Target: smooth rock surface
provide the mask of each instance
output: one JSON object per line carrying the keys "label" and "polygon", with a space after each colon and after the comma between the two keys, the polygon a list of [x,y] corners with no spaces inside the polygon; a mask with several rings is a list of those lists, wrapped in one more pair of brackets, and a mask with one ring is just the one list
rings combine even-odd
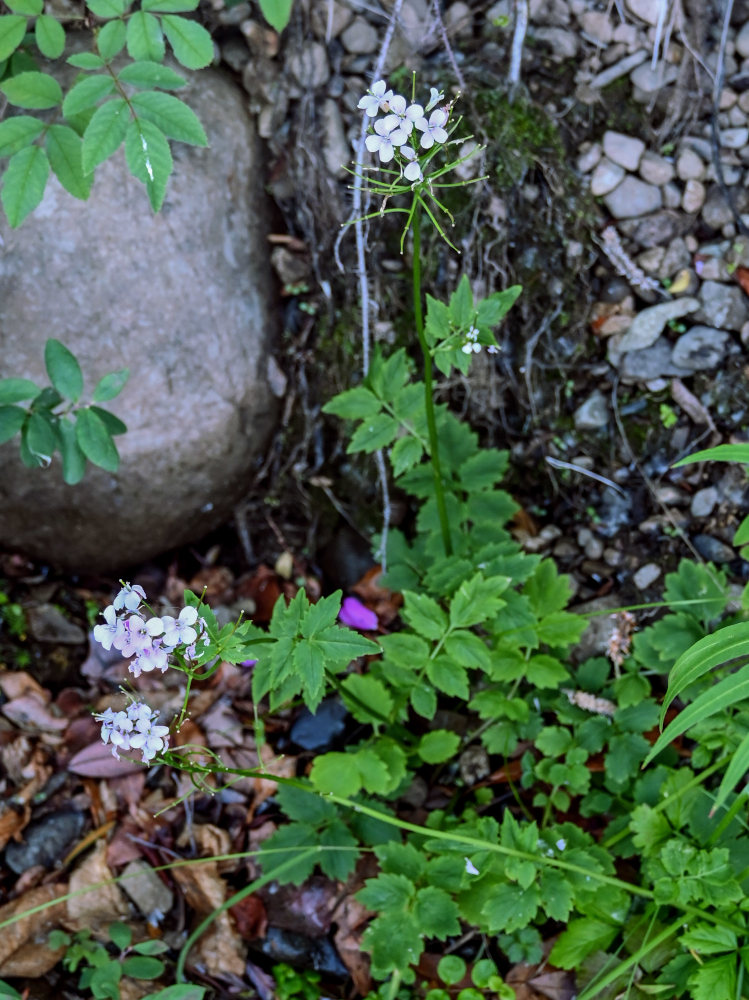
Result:
{"label": "smooth rock surface", "polygon": [[574,413],[574,425],[579,430],[598,430],[607,426],[609,419],[608,402],[599,390],[595,390],[590,396]]}
{"label": "smooth rock surface", "polygon": [[711,326],[729,330],[740,331],[743,325],[749,318],[749,309],[746,303],[746,297],[739,287],[708,280],[703,282],[699,295],[702,306],[695,318]]}
{"label": "smooth rock surface", "polygon": [[604,198],[604,202],[612,215],[618,219],[624,219],[642,216],[660,209],[662,204],[661,190],[633,176],[627,176],[615,189]]}
{"label": "smooth rock surface", "polygon": [[637,170],[643,153],[645,149],[645,144],[641,139],[609,130],[603,135],[603,150],[605,154],[611,161],[628,170],[633,171]]}
{"label": "smooth rock surface", "polygon": [[79,358],[85,377],[84,400],[104,373],[128,366],[132,375],[121,396],[106,405],[128,424],[128,433],[116,439],[122,462],[115,476],[89,465],[84,480],[74,488],[64,484],[57,456],[49,470],[24,468],[19,458],[18,438],[0,446],[0,544],[81,573],[119,570],[201,536],[225,520],[248,486],[251,470],[274,424],[274,401],[266,383],[267,341],[275,326],[266,237],[263,163],[242,93],[226,75],[206,69],[181,94],[204,123],[211,147],[206,150],[173,143],[174,170],[160,215],[151,212],[143,186],[128,173],[121,150],[98,169],[89,202],[74,200],[51,178],[43,202],[17,231],[0,222],[0,377],[22,376],[47,385],[42,353],[48,336],[62,340]]}
{"label": "smooth rock surface", "polygon": [[672,353],[672,360],[675,365],[696,371],[707,371],[717,367],[722,362],[732,338],[726,331],[703,325],[696,325],[681,336],[674,346]]}
{"label": "smooth rock surface", "polygon": [[683,316],[699,308],[699,301],[694,298],[686,297],[668,302],[658,304],[647,308],[638,313],[622,339],[617,346],[617,350],[621,353],[636,350],[641,350],[650,346],[656,341],[669,321]]}

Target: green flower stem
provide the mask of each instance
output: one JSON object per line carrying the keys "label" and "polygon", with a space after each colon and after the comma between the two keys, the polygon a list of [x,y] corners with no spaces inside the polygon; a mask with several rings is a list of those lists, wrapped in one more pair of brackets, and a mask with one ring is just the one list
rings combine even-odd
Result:
{"label": "green flower stem", "polygon": [[[714,830],[708,839],[707,845],[714,845],[737,815],[746,808],[747,800],[744,789],[736,795],[733,803],[727,810]],[[726,760],[722,760],[717,763],[723,765]]]}
{"label": "green flower stem", "polygon": [[451,556],[453,552],[443,486],[433,396],[433,367],[431,354],[425,337],[421,296],[421,235],[420,231],[421,213],[419,206],[414,204],[412,223],[413,241],[413,253],[412,266],[414,318],[416,330],[423,356],[424,366],[425,407],[430,446],[430,456],[434,477],[435,496],[442,537],[446,556]]}
{"label": "green flower stem", "polygon": [[665,928],[653,939],[644,943],[640,948],[626,959],[619,963],[602,978],[593,980],[578,996],[578,1000],[592,1000],[596,997],[600,997],[605,989],[631,967],[634,968],[652,951],[671,936],[677,933],[684,922],[683,916],[679,918]]}

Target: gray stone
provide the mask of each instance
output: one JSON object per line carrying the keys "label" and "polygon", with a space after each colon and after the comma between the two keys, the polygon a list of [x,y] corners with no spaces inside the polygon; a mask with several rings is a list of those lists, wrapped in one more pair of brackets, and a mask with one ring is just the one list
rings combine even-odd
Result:
{"label": "gray stone", "polygon": [[653,345],[645,349],[626,353],[621,358],[618,365],[622,381],[630,384],[634,382],[647,382],[665,376],[687,376],[693,374],[692,370],[675,365],[672,360],[672,344],[664,337],[660,337]]}
{"label": "gray stone", "polygon": [[345,167],[352,157],[352,151],[346,139],[343,121],[338,102],[327,98],[322,105],[321,123],[322,127],[322,152],[327,171],[334,176],[344,176],[346,172]]}
{"label": "gray stone", "polygon": [[642,179],[648,183],[658,186],[662,186],[668,183],[673,179],[675,171],[674,165],[665,158],[647,150],[642,155],[639,166],[639,172]]}
{"label": "gray stone", "polygon": [[704,176],[706,165],[698,154],[692,149],[687,147],[681,151],[676,161],[676,173],[681,180],[695,179],[700,180]]}
{"label": "gray stone", "polygon": [[704,281],[699,292],[702,305],[695,318],[709,325],[723,329],[740,331],[743,325],[749,318],[749,311],[744,294],[738,286],[729,286],[715,281]]}
{"label": "gray stone", "polygon": [[263,188],[263,158],[245,107],[246,97],[225,74],[205,69],[180,93],[203,121],[211,146],[206,150],[174,143],[174,170],[160,215],[151,213],[143,186],[129,174],[121,151],[99,168],[89,202],[74,200],[51,178],[42,204],[17,231],[0,222],[0,353],[3,375],[24,376],[46,385],[42,351],[47,337],[60,338],[81,361],[88,394],[104,373],[128,366],[132,375],[120,397],[106,405],[128,424],[128,433],[116,439],[122,460],[117,475],[90,467],[78,486],[65,486],[56,458],[50,470],[26,469],[20,461],[17,440],[0,446],[0,543],[79,572],[118,570],[201,536],[226,520],[248,485],[253,464],[273,428],[274,402],[265,380],[267,341],[276,324],[266,241],[266,197]]}
{"label": "gray stone", "polygon": [[608,424],[609,419],[608,404],[606,399],[600,391],[596,390],[590,396],[574,413],[574,424],[577,430],[600,430]]}
{"label": "gray stone", "polygon": [[661,574],[661,569],[656,563],[648,563],[641,567],[633,576],[633,581],[639,590],[644,590],[655,582]]}
{"label": "gray stone", "polygon": [[305,91],[314,90],[326,84],[330,77],[330,69],[325,46],[319,42],[305,42],[303,46],[293,47],[287,61],[286,68],[294,81]]}
{"label": "gray stone", "polygon": [[687,268],[690,264],[692,259],[684,241],[681,237],[677,237],[669,243],[662,260],[658,276],[662,279],[671,278],[677,271]]}
{"label": "gray stone", "polygon": [[713,187],[709,192],[701,214],[703,220],[711,229],[720,230],[725,225],[733,221],[733,215],[729,206],[721,190],[717,187]]}
{"label": "gray stone", "polygon": [[646,23],[653,26],[657,24],[659,4],[652,1],[654,0],[625,0],[625,6],[629,13]]}
{"label": "gray stone", "polygon": [[597,142],[585,143],[581,148],[576,165],[579,172],[583,174],[588,173],[599,163],[602,153],[601,145]]}
{"label": "gray stone", "polygon": [[672,353],[672,360],[675,365],[697,371],[706,371],[715,368],[722,362],[731,341],[730,335],[723,330],[701,325],[697,325],[681,336],[674,346]]}
{"label": "gray stone", "polygon": [[678,72],[676,67],[659,62],[655,70],[651,66],[650,61],[639,64],[631,73],[629,78],[636,90],[633,96],[642,103],[646,102],[653,94],[677,80]]}
{"label": "gray stone", "polygon": [[602,45],[607,45],[612,41],[613,33],[613,26],[611,17],[604,11],[587,10],[580,16],[579,21],[581,27],[584,33],[596,42]]}
{"label": "gray stone", "polygon": [[50,813],[39,820],[28,825],[25,829],[20,842],[11,841],[5,849],[5,862],[16,874],[22,874],[31,868],[41,865],[48,869],[54,867],[66,854],[80,835],[85,825],[85,815],[81,812],[69,810]]}
{"label": "gray stone", "polygon": [[158,923],[159,917],[164,915],[170,911],[173,904],[173,895],[170,889],[159,877],[152,867],[142,859],[133,859],[123,871],[121,886],[138,908],[143,916],[147,918],[152,918],[151,922]]}
{"label": "gray stone", "polygon": [[82,644],[87,641],[87,633],[79,626],[68,620],[64,613],[53,604],[44,603],[26,607],[29,632],[32,638],[39,642],[54,643],[65,645],[73,645]]}
{"label": "gray stone", "polygon": [[623,76],[642,63],[648,58],[648,52],[643,48],[629,55],[603,70],[594,76],[589,85],[592,90],[601,89]]}
{"label": "gray stone", "polygon": [[576,34],[563,28],[562,27],[538,27],[533,29],[533,36],[537,41],[545,43],[551,48],[551,60],[561,62],[567,59],[575,58],[578,51],[578,39]]}
{"label": "gray stone", "polygon": [[655,343],[669,321],[676,319],[696,310],[700,303],[696,298],[685,297],[651,306],[638,313],[627,331],[617,346],[617,350],[621,353],[629,351],[639,351],[650,346]]}
{"label": "gray stone", "polygon": [[310,16],[311,27],[316,37],[328,41],[339,36],[350,24],[354,16],[349,7],[337,0],[314,0]]}
{"label": "gray stone", "polygon": [[377,50],[379,43],[378,33],[374,26],[365,18],[358,15],[347,28],[341,33],[341,42],[347,51],[354,54],[369,54]]}
{"label": "gray stone", "polygon": [[603,151],[610,160],[627,170],[632,171],[637,170],[642,155],[645,149],[645,143],[640,139],[610,130],[604,133],[603,140]]}
{"label": "gray stone", "polygon": [[633,176],[627,176],[618,187],[605,197],[604,201],[610,213],[617,219],[624,219],[642,216],[660,209],[662,205],[662,196],[659,188],[648,184]]}
{"label": "gray stone", "polygon": [[744,59],[749,58],[749,20],[740,29],[735,38],[735,47],[738,54]]}
{"label": "gray stone", "polygon": [[693,537],[693,544],[701,556],[708,561],[718,564],[724,564],[732,561],[736,556],[736,552],[729,546],[723,542],[709,535],[700,534]]}
{"label": "gray stone", "polygon": [[625,175],[625,170],[619,165],[613,162],[606,157],[603,157],[594,170],[591,177],[591,193],[596,197],[605,195],[613,191],[616,187],[623,179]]}
{"label": "gray stone", "polygon": [[682,198],[681,204],[684,211],[690,214],[696,214],[702,207],[705,201],[706,195],[705,187],[699,180],[690,179],[686,183]]}
{"label": "gray stone", "polygon": [[709,486],[698,491],[693,497],[691,502],[690,509],[692,516],[698,518],[706,517],[710,515],[718,502],[718,489],[714,486]]}
{"label": "gray stone", "polygon": [[720,144],[722,148],[737,149],[743,149],[749,141],[749,128],[745,127],[737,127],[720,130]]}

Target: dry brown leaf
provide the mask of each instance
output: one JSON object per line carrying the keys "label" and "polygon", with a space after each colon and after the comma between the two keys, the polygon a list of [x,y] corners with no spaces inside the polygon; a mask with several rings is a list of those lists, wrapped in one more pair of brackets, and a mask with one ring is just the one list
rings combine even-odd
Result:
{"label": "dry brown leaf", "polygon": [[21,832],[27,824],[31,815],[30,807],[26,804],[18,803],[10,803],[6,806],[0,808],[0,851],[4,848],[11,838],[18,840]]}
{"label": "dry brown leaf", "polygon": [[0,688],[7,699],[11,700],[27,695],[37,695],[41,701],[50,701],[50,693],[45,689],[30,675],[22,671],[3,671],[0,675]]}
{"label": "dry brown leaf", "polygon": [[30,733],[60,733],[68,727],[68,719],[56,715],[42,696],[34,692],[17,697],[5,703],[2,707],[2,714],[20,728]]}
{"label": "dry brown leaf", "polygon": [[[296,777],[296,759],[289,756],[277,756],[269,744],[265,743],[261,746],[260,756],[264,772],[281,777]],[[253,804],[253,814],[262,802],[271,797],[276,793],[278,786],[277,782],[264,778],[254,778],[254,785],[255,796]]]}
{"label": "dry brown leaf", "polygon": [[[189,962],[202,964],[210,975],[220,975],[228,972],[240,976],[244,974],[244,945],[228,912],[223,910],[191,949]],[[201,918],[216,911],[224,902],[226,897],[226,885],[219,876],[216,862],[209,860],[203,863],[175,868],[172,873],[176,883],[180,886],[188,903]]]}
{"label": "dry brown leaf", "polygon": [[89,928],[96,933],[97,927],[103,931],[112,921],[128,916],[129,909],[124,896],[118,885],[112,882],[113,875],[107,864],[106,857],[106,845],[100,840],[89,855],[73,872],[70,879],[70,893],[79,892],[67,900],[67,926],[74,930]]}
{"label": "dry brown leaf", "polygon": [[710,413],[693,393],[684,386],[680,379],[674,378],[671,382],[671,392],[672,398],[694,423],[701,425],[707,425],[711,431],[716,432],[716,427]]}
{"label": "dry brown leaf", "polygon": [[353,895],[345,896],[333,914],[333,920],[338,925],[333,939],[342,961],[350,973],[357,993],[365,997],[371,990],[370,962],[368,957],[361,949],[361,937],[372,913],[353,897]]}
{"label": "dry brown leaf", "polygon": [[19,919],[4,927],[0,939],[0,977],[28,976],[34,978],[42,976],[54,966],[62,955],[63,949],[50,949],[45,942],[50,931],[58,927],[65,913],[65,905],[61,902],[35,913],[27,913],[31,909],[61,898],[68,888],[61,883],[34,888],[12,902],[0,908],[0,923],[18,915]]}

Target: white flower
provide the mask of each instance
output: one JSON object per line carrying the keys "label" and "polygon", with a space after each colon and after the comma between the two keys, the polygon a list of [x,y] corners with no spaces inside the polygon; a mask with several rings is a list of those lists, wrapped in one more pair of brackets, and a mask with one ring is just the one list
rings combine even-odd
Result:
{"label": "white flower", "polygon": [[465,857],[464,859],[466,867],[466,873],[473,875],[478,875],[481,873],[479,871],[468,857]]}
{"label": "white flower", "polygon": [[[114,606],[110,605],[104,610],[103,615],[106,624],[97,624],[93,630],[94,639],[102,645],[105,650],[109,651],[114,643],[125,635],[125,626],[123,621],[119,619]],[[116,644],[114,648],[118,648]]]}
{"label": "white flower", "polygon": [[479,353],[481,350],[481,344],[477,342],[478,340],[479,333],[476,327],[471,326],[466,334],[465,340],[461,348],[464,354]]}
{"label": "white flower", "polygon": [[133,612],[137,611],[140,606],[141,602],[145,600],[146,596],[144,589],[138,585],[131,586],[129,583],[124,583],[123,587],[115,598],[113,604],[114,610],[120,610],[124,609]]}
{"label": "white flower", "polygon": [[385,81],[381,80],[374,83],[366,95],[361,98],[357,106],[359,110],[364,110],[368,117],[375,117],[380,110],[386,110],[389,102],[393,95],[392,90],[388,90]]}
{"label": "white flower", "polygon": [[407,105],[405,98],[399,95],[395,95],[389,102],[389,111],[399,119],[400,127],[409,137],[416,121],[424,116],[424,110],[421,105],[415,104]]}
{"label": "white flower", "polygon": [[400,126],[400,119],[395,115],[389,115],[374,122],[374,133],[367,136],[365,143],[368,150],[373,153],[378,152],[381,163],[388,163],[393,159],[394,149],[403,145],[408,140],[408,135]]}
{"label": "white flower", "polygon": [[444,93],[439,91],[435,87],[430,87],[430,99],[425,110],[428,112],[432,110],[436,105],[444,99]]}
{"label": "white flower", "polygon": [[173,647],[181,643],[189,646],[197,640],[197,631],[193,626],[197,620],[198,616],[196,608],[189,606],[183,609],[177,619],[170,616],[163,616],[162,620],[163,626],[163,641],[166,646]]}
{"label": "white flower", "polygon": [[413,183],[423,181],[423,174],[418,159],[417,152],[407,145],[400,147],[400,153],[403,158],[409,161],[403,170],[403,174],[406,179]]}
{"label": "white flower", "polygon": [[139,654],[143,651],[151,647],[153,638],[160,635],[165,631],[161,618],[153,617],[146,621],[139,616],[133,615],[127,621],[127,642],[120,647],[125,657],[129,657],[135,654]]}
{"label": "white flower", "polygon": [[111,744],[113,755],[119,759],[119,750],[141,749],[143,763],[149,763],[157,753],[168,747],[168,727],[155,724],[159,713],[153,711],[144,703],[132,702],[125,711],[114,712],[109,708],[93,717],[102,724],[102,742]]}
{"label": "white flower", "polygon": [[424,133],[421,138],[421,147],[425,149],[431,148],[435,142],[442,143],[447,141],[448,135],[444,127],[447,123],[449,117],[448,112],[441,108],[438,108],[431,113],[428,122],[425,117],[418,118],[415,123],[416,128]]}

